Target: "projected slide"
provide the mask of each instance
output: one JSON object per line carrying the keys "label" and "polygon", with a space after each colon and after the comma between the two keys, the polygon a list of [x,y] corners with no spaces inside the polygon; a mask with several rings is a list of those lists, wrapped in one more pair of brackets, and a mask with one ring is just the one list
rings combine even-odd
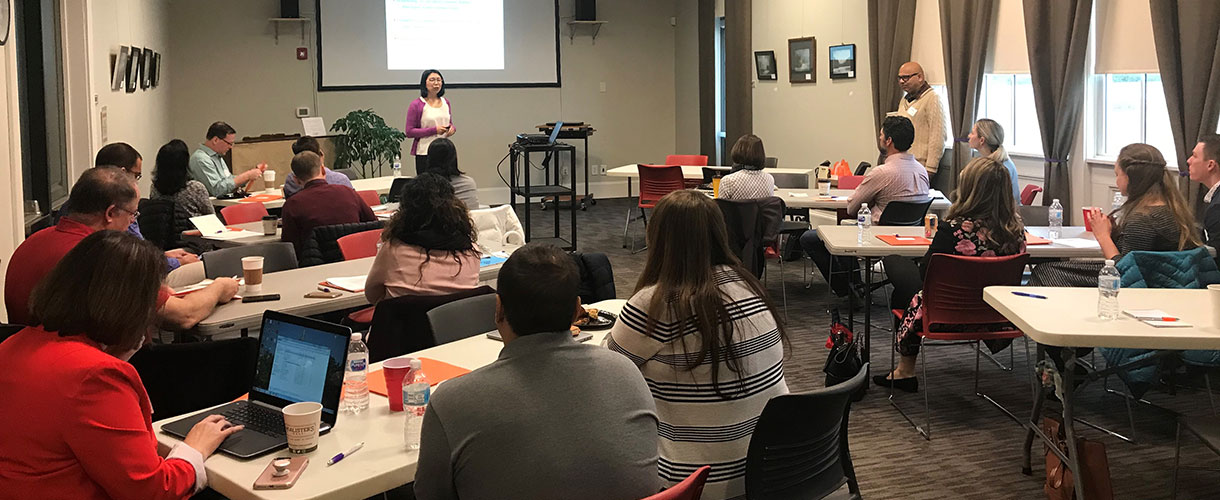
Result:
{"label": "projected slide", "polygon": [[387,70],[422,70],[432,68],[464,70],[503,70],[505,65],[504,26],[504,11],[503,0],[385,0],[386,18]]}
{"label": "projected slide", "polygon": [[321,402],[330,355],[329,350],[325,347],[307,342],[281,336],[277,341],[268,392],[278,397],[295,402],[302,402],[306,401]]}

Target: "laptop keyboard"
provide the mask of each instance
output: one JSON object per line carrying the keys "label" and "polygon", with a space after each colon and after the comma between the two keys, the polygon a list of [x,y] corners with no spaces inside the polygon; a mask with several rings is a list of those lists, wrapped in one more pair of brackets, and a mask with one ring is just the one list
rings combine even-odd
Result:
{"label": "laptop keyboard", "polygon": [[282,413],[252,404],[236,405],[223,413],[224,417],[231,423],[244,425],[248,429],[255,430],[274,437],[283,437],[285,430]]}

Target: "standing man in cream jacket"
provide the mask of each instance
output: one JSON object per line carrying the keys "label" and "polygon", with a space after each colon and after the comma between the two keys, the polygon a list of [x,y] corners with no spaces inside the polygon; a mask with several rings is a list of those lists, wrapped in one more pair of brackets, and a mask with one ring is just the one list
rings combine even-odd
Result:
{"label": "standing man in cream jacket", "polygon": [[945,117],[939,96],[926,81],[923,69],[917,62],[907,62],[900,67],[898,77],[899,83],[906,95],[900,101],[897,114],[906,117],[912,121],[915,129],[915,139],[909,151],[927,170],[930,178],[935,176],[941,158],[943,154],[946,137]]}

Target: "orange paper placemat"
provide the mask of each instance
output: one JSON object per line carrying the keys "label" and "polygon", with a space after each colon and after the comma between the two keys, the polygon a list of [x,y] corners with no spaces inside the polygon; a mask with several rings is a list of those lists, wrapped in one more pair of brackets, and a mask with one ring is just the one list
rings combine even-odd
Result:
{"label": "orange paper placemat", "polygon": [[1030,233],[1026,232],[1025,234],[1026,244],[1027,246],[1036,245],[1046,245],[1051,244],[1051,240],[1034,235]]}
{"label": "orange paper placemat", "polygon": [[241,203],[263,203],[278,200],[283,198],[283,196],[279,194],[264,193],[246,197],[240,200]]}
{"label": "orange paper placemat", "polygon": [[876,235],[877,238],[892,246],[926,246],[930,245],[931,241],[921,236],[909,236],[887,235]]}
{"label": "orange paper placemat", "polygon": [[[427,358],[419,358],[422,363],[422,367],[432,386],[444,381],[467,374],[470,370],[447,363]],[[370,392],[383,396],[388,396],[387,383],[385,377],[384,370],[378,370],[368,374],[367,381]]]}

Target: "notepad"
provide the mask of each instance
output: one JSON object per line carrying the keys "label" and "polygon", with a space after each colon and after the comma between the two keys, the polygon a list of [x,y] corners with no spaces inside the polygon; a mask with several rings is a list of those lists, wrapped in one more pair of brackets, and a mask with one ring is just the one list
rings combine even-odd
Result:
{"label": "notepad", "polygon": [[1051,240],[1034,235],[1028,232],[1025,233],[1026,244],[1027,246],[1040,245],[1048,245],[1052,243]]}
{"label": "notepad", "polygon": [[1099,247],[1099,243],[1096,240],[1084,238],[1062,238],[1054,240],[1054,243],[1075,248],[1094,248]]}
{"label": "notepad", "polygon": [[804,192],[790,192],[787,194],[791,197],[798,197],[802,198],[804,197],[808,197],[808,194]]}
{"label": "notepad", "polygon": [[365,288],[365,284],[367,279],[367,275],[359,275],[361,276],[337,277],[328,278],[324,281],[319,283],[320,286],[324,286],[334,288],[345,291],[355,293],[363,292]]}
{"label": "notepad", "polygon": [[921,236],[878,235],[877,235],[875,236],[891,246],[926,246],[931,244],[931,241]]}
{"label": "notepad", "polygon": [[[434,386],[444,381],[462,376],[470,372],[471,370],[447,363],[427,358],[417,358],[421,360],[422,368],[429,381],[430,385]],[[378,370],[368,374],[367,380],[369,392],[383,396],[389,395],[385,378],[384,370]]]}
{"label": "notepad", "polygon": [[[196,291],[201,290],[212,284],[214,280],[210,279],[205,279],[195,284],[181,287],[174,290],[173,295],[179,297],[187,295]],[[244,285],[244,278],[240,277],[237,280],[239,286]]]}
{"label": "notepad", "polygon": [[1136,310],[1124,310],[1123,313],[1149,325],[1156,327],[1189,327],[1194,326],[1182,321],[1177,317],[1159,309],[1140,309]]}

